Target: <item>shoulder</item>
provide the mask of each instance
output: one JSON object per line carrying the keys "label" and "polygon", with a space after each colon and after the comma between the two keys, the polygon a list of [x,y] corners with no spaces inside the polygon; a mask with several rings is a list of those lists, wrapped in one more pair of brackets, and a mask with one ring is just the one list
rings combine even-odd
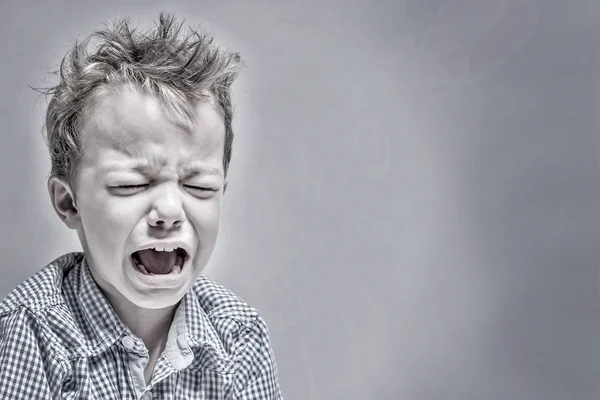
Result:
{"label": "shoulder", "polygon": [[0,320],[22,308],[26,308],[34,312],[36,312],[63,302],[62,295],[62,288],[64,275],[69,269],[81,261],[84,253],[68,253],[56,259],[34,275],[23,282],[10,292],[0,304]]}
{"label": "shoulder", "polygon": [[244,325],[253,325],[260,317],[258,311],[232,292],[213,280],[205,276],[201,276],[194,285],[193,289],[197,297],[200,306],[211,320],[218,318],[230,318],[236,320]]}
{"label": "shoulder", "polygon": [[258,311],[232,292],[210,278],[203,276],[194,284],[194,291],[202,308],[220,339],[230,358],[234,360],[236,387],[251,390],[256,387],[260,392],[266,390],[274,395],[265,398],[280,398],[275,395],[279,392],[277,369],[266,322]]}
{"label": "shoulder", "polygon": [[200,307],[206,315],[212,327],[217,334],[226,349],[239,351],[245,347],[249,351],[248,344],[269,346],[269,331],[266,322],[260,312],[237,295],[217,282],[203,275],[193,286]]}
{"label": "shoulder", "polygon": [[54,346],[50,345],[44,320],[39,318],[35,312],[24,306],[13,308],[9,311],[4,313],[0,318],[0,398],[12,399],[31,398],[52,398],[59,388],[66,375],[66,369],[61,360],[54,351]]}
{"label": "shoulder", "polygon": [[42,328],[40,322],[36,317],[34,312],[25,307],[19,307],[13,309],[9,312],[3,314],[0,318],[0,343],[5,344],[20,341],[25,337],[38,338],[42,334]]}
{"label": "shoulder", "polygon": [[59,257],[15,288],[0,304],[0,341],[5,346],[21,346],[25,348],[31,346],[38,351],[50,354],[52,358],[65,360],[69,349],[79,349],[82,345],[83,340],[70,308],[66,302],[64,293],[66,276],[83,259],[83,253],[70,253]]}

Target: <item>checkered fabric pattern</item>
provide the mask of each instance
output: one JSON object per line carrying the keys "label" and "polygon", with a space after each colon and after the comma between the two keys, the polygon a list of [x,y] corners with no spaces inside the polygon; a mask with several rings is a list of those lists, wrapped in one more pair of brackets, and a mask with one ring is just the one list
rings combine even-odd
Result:
{"label": "checkered fabric pattern", "polygon": [[148,358],[147,348],[118,318],[93,279],[83,253],[69,253],[57,259],[38,273],[21,284],[0,303],[0,400],[33,399],[198,399],[281,400],[275,361],[266,324],[257,312],[232,293],[203,275],[181,301],[170,330],[165,350],[158,360],[151,380],[147,385],[142,374]]}

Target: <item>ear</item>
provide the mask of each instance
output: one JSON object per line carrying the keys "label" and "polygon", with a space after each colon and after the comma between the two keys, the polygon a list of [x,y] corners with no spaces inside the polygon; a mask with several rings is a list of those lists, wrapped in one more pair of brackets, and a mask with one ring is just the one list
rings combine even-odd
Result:
{"label": "ear", "polygon": [[71,229],[77,229],[81,224],[80,214],[78,209],[76,197],[70,186],[63,179],[56,176],[51,176],[48,180],[48,189],[52,205],[59,218]]}

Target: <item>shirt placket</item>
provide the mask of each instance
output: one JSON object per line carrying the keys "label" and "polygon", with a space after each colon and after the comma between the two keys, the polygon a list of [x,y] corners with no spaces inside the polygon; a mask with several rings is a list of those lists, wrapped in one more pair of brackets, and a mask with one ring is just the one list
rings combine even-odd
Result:
{"label": "shirt placket", "polygon": [[152,393],[148,394],[150,386],[146,384],[144,374],[145,367],[147,366],[149,358],[148,352],[144,344],[137,338],[130,334],[125,334],[121,339],[121,344],[126,356],[129,373],[135,393],[135,398],[145,400],[152,398]]}
{"label": "shirt placket", "polygon": [[[175,314],[167,339],[165,349],[157,361],[151,383],[151,386],[159,390],[161,394],[161,398],[168,398],[176,392],[177,381],[176,376],[180,371],[188,367],[193,362],[193,351],[191,350],[187,336],[187,327],[185,319],[185,305],[183,302]],[[165,379],[173,375],[175,379]]]}

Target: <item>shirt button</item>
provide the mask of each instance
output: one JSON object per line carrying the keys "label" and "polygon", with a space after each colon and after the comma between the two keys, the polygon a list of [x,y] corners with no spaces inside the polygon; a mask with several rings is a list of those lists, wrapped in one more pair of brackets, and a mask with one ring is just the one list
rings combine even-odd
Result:
{"label": "shirt button", "polygon": [[150,400],[154,397],[153,396],[152,392],[148,391],[149,392],[144,393],[142,397],[142,400]]}
{"label": "shirt button", "polygon": [[134,349],[133,348],[135,344],[134,339],[130,336],[126,336],[122,339],[122,343],[124,347],[128,350]]}

